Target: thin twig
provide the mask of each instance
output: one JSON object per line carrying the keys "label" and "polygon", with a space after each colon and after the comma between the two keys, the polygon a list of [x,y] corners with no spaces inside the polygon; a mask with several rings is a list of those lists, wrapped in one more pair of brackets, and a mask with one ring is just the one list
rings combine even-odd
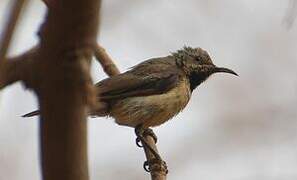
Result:
{"label": "thin twig", "polygon": [[1,89],[15,82],[20,80],[24,82],[24,84],[28,87],[32,86],[32,84],[36,83],[34,78],[36,78],[37,77],[33,75],[35,66],[35,57],[37,56],[39,47],[37,46],[36,46],[22,54],[17,56],[5,59],[2,63],[0,67],[0,89]]}
{"label": "thin twig", "polygon": [[112,76],[119,74],[120,74],[120,72],[118,68],[116,66],[113,61],[110,57],[106,52],[104,48],[97,44],[95,51],[95,55],[96,59],[101,65],[104,71],[107,75]]}
{"label": "thin twig", "polygon": [[0,47],[0,62],[3,61],[7,53],[15,27],[16,27],[19,16],[27,0],[14,0],[13,4],[12,5],[7,23],[5,27],[4,31],[1,36]]}

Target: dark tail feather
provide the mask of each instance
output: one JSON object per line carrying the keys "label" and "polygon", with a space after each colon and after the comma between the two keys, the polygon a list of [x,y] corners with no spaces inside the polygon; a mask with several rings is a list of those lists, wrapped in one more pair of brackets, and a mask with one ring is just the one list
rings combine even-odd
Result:
{"label": "dark tail feather", "polygon": [[[100,105],[98,105],[91,110],[91,112],[89,112],[89,116],[90,114],[92,117],[96,117],[100,116],[98,117],[107,116],[109,114],[108,109],[108,105],[106,103],[102,102],[101,101]],[[22,115],[22,117],[28,118],[26,117],[31,117],[35,116],[40,115],[40,110],[35,110],[37,111],[33,111],[29,113]]]}
{"label": "dark tail feather", "polygon": [[38,115],[40,115],[40,111],[38,110],[31,112],[24,115],[21,116],[23,117],[32,117]]}

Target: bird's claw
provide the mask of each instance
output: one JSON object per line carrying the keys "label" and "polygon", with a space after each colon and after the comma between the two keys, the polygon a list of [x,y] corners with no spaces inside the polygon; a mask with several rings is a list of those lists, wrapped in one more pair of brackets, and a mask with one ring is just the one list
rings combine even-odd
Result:
{"label": "bird's claw", "polygon": [[143,137],[144,130],[141,125],[139,125],[135,127],[135,133],[137,137],[136,140],[136,145],[139,147],[143,147],[142,143],[141,142],[141,137]]}
{"label": "bird's claw", "polygon": [[144,146],[141,144],[141,140],[138,136],[136,139],[136,145],[141,148]]}
{"label": "bird's claw", "polygon": [[151,131],[153,130],[149,128],[145,129],[141,127],[143,126],[140,125],[135,128],[135,133],[137,136],[136,141],[136,145],[139,147],[143,147],[143,145],[141,143],[141,137],[151,136],[154,140],[156,144],[158,139],[157,137],[153,131]]}
{"label": "bird's claw", "polygon": [[154,158],[144,162],[143,166],[144,170],[148,172],[155,171],[161,172],[167,174],[168,172],[166,162],[162,160],[160,156],[156,150],[154,149],[146,142],[145,137],[149,136],[153,138],[155,143],[157,143],[157,137],[152,130],[148,128],[146,129],[144,129],[142,125],[140,125],[135,128],[135,133],[137,137],[136,140],[136,144],[138,147],[142,147],[146,148],[153,154]]}
{"label": "bird's claw", "polygon": [[143,165],[143,167],[146,172],[150,172],[150,165],[148,161],[145,161]]}
{"label": "bird's claw", "polygon": [[163,172],[167,174],[168,172],[167,166],[166,162],[161,159],[154,158],[156,159],[152,159],[144,162],[143,167],[146,172],[156,171]]}

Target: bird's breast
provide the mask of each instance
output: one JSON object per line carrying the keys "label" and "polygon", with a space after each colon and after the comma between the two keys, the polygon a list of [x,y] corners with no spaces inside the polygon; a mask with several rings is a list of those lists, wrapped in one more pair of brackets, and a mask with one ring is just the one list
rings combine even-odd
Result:
{"label": "bird's breast", "polygon": [[120,100],[119,100],[112,105],[110,115],[115,118],[118,124],[123,125],[134,127],[142,123],[144,127],[148,127],[157,126],[162,124],[173,117],[182,110],[186,106],[189,101],[191,94],[190,85],[188,79],[184,78],[185,79],[181,79],[177,86],[173,88],[167,92],[162,94],[146,96],[138,97],[132,97]]}

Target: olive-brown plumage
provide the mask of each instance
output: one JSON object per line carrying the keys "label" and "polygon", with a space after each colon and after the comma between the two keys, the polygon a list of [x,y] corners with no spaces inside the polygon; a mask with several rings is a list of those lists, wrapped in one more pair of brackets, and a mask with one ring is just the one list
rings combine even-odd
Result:
{"label": "olive-brown plumage", "polygon": [[[140,125],[145,128],[161,125],[185,108],[190,99],[192,91],[212,74],[219,72],[231,73],[237,75],[234,71],[226,68],[220,68],[215,66],[207,52],[199,48],[184,47],[183,49],[176,52],[169,56],[150,59],[135,66],[130,70],[126,72],[103,80],[97,83],[96,86],[100,106],[90,112],[91,116],[109,116],[114,117],[117,124],[133,127]],[[33,113],[24,116],[37,115]]]}
{"label": "olive-brown plumage", "polygon": [[105,116],[107,115],[113,117],[118,124],[133,127],[141,125],[145,128],[161,125],[185,108],[190,99],[192,91],[212,74],[218,72],[225,72],[237,75],[234,71],[224,68],[217,68],[212,62],[207,52],[199,48],[194,48],[186,47],[167,57],[155,58],[145,61],[135,66],[131,70],[113,77],[108,78],[96,84],[98,92],[98,97],[102,102],[106,104],[105,108],[94,111],[92,115]]}

